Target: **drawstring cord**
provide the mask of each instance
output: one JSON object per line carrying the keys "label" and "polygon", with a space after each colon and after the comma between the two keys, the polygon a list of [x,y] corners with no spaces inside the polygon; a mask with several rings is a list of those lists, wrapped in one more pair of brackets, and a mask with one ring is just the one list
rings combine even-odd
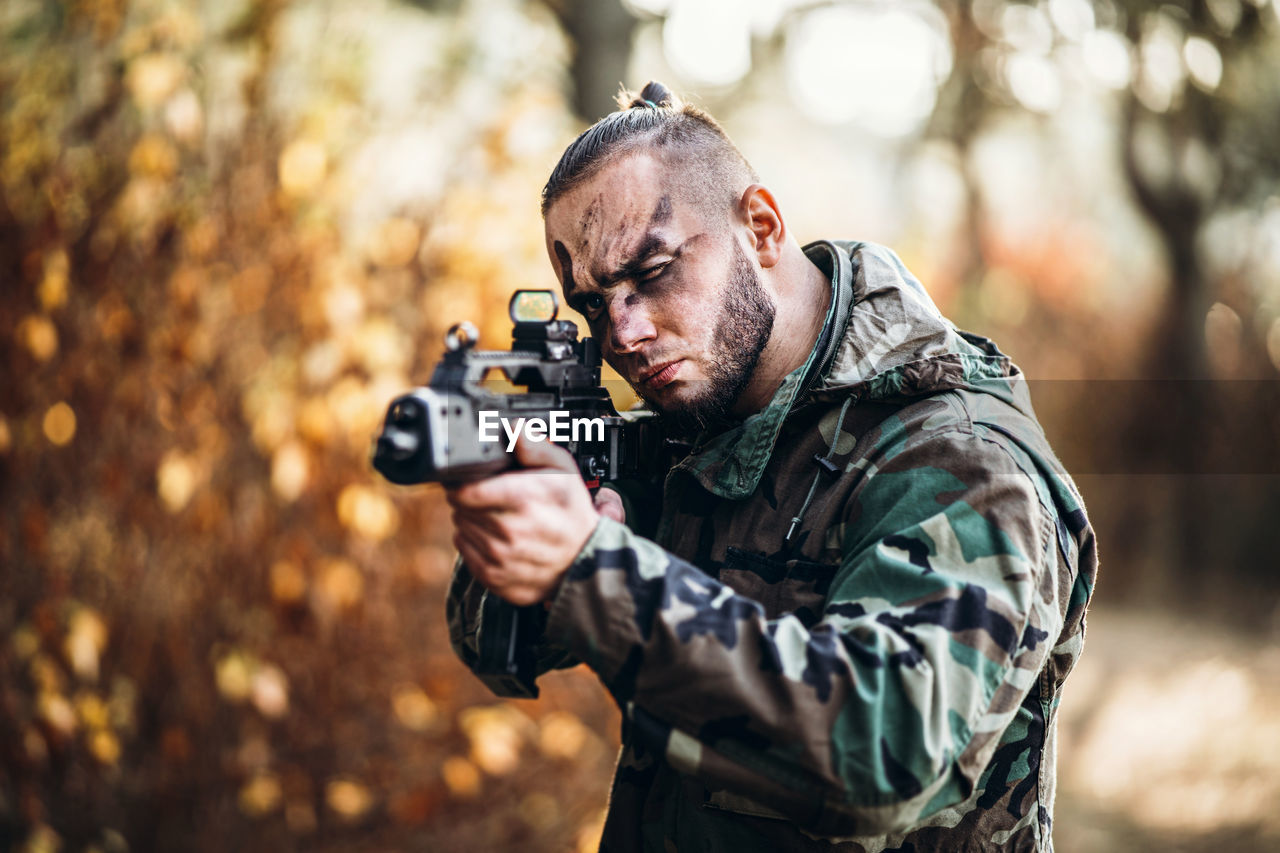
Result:
{"label": "drawstring cord", "polygon": [[854,400],[854,396],[849,396],[844,400],[833,434],[829,450],[825,457],[814,456],[814,460],[819,466],[807,496],[798,514],[792,519],[790,528],[784,540],[784,544],[790,543],[791,538],[806,513],[815,494],[819,482],[823,474],[833,474],[838,473],[838,469],[831,461],[831,457],[835,452],[845,417],[850,406]]}

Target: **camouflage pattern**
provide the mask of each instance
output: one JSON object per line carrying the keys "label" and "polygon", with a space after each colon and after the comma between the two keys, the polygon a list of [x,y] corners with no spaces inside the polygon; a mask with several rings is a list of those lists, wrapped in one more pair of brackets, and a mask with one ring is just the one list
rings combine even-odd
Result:
{"label": "camouflage pattern", "polygon": [[[1021,373],[990,341],[954,330],[891,251],[872,245],[822,242],[805,249],[832,277],[835,296],[827,320],[834,344],[786,379],[768,407],[727,432],[702,438],[665,478],[659,524],[650,538],[603,518],[567,574],[549,610],[544,661],[549,666],[581,661],[593,668],[624,711],[623,740],[602,850],[814,850],[871,851],[1052,850],[1056,713],[1064,680],[1082,650],[1085,611],[1097,571],[1094,541],[1080,498],[1037,425]],[[449,608],[455,643],[463,659],[474,632],[476,586],[460,568]]]}

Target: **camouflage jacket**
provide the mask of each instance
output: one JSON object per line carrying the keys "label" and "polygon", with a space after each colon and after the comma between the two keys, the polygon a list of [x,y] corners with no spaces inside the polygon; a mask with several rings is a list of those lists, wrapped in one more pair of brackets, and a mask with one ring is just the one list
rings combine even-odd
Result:
{"label": "camouflage jacket", "polygon": [[[1056,714],[1063,682],[1082,650],[1085,611],[1097,570],[1093,537],[1081,500],[1036,423],[1022,374],[990,341],[955,330],[892,251],[868,244],[819,242],[805,250],[832,277],[833,293],[823,336],[806,364],[785,379],[769,406],[728,431],[705,437],[665,477],[658,528],[647,536],[603,518],[562,582],[550,608],[543,649],[543,667],[582,660],[594,670],[623,710],[623,750],[614,780],[602,850],[829,850],[868,851],[1051,850]],[[478,589],[460,567],[448,609],[455,648],[464,660],[473,660]]]}

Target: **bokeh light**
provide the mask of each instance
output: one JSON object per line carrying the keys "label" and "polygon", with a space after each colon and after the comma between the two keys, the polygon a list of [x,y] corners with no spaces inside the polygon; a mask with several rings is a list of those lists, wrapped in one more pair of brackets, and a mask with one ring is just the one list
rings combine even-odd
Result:
{"label": "bokeh light", "polygon": [[800,19],[787,39],[786,65],[788,85],[800,109],[816,121],[832,124],[852,123],[876,135],[895,136],[913,132],[933,109],[938,85],[950,69],[951,58],[945,23],[932,7],[910,5],[900,6],[834,6],[822,8]]}
{"label": "bokeh light", "polygon": [[43,431],[49,442],[56,446],[61,447],[70,443],[76,434],[77,420],[73,410],[66,402],[59,402],[50,407],[46,412],[43,419]]}
{"label": "bokeh light", "polygon": [[674,0],[663,27],[663,45],[673,69],[697,85],[726,86],[740,80],[751,66],[750,22],[738,0]]}
{"label": "bokeh light", "polygon": [[1112,89],[1122,89],[1129,84],[1131,77],[1131,54],[1127,42],[1118,34],[1109,30],[1094,30],[1085,35],[1083,41],[1083,57],[1087,70],[1094,79]]}

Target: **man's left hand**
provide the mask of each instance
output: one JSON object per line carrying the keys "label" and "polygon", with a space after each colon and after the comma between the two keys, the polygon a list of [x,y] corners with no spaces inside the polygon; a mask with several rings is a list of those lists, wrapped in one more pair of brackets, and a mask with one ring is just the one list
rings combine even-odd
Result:
{"label": "man's left hand", "polygon": [[453,510],[455,529],[454,543],[472,575],[495,594],[516,605],[532,605],[552,598],[562,577],[592,533],[600,517],[571,454],[550,442],[530,442],[521,434],[514,451],[522,468],[446,490],[446,497]]}

